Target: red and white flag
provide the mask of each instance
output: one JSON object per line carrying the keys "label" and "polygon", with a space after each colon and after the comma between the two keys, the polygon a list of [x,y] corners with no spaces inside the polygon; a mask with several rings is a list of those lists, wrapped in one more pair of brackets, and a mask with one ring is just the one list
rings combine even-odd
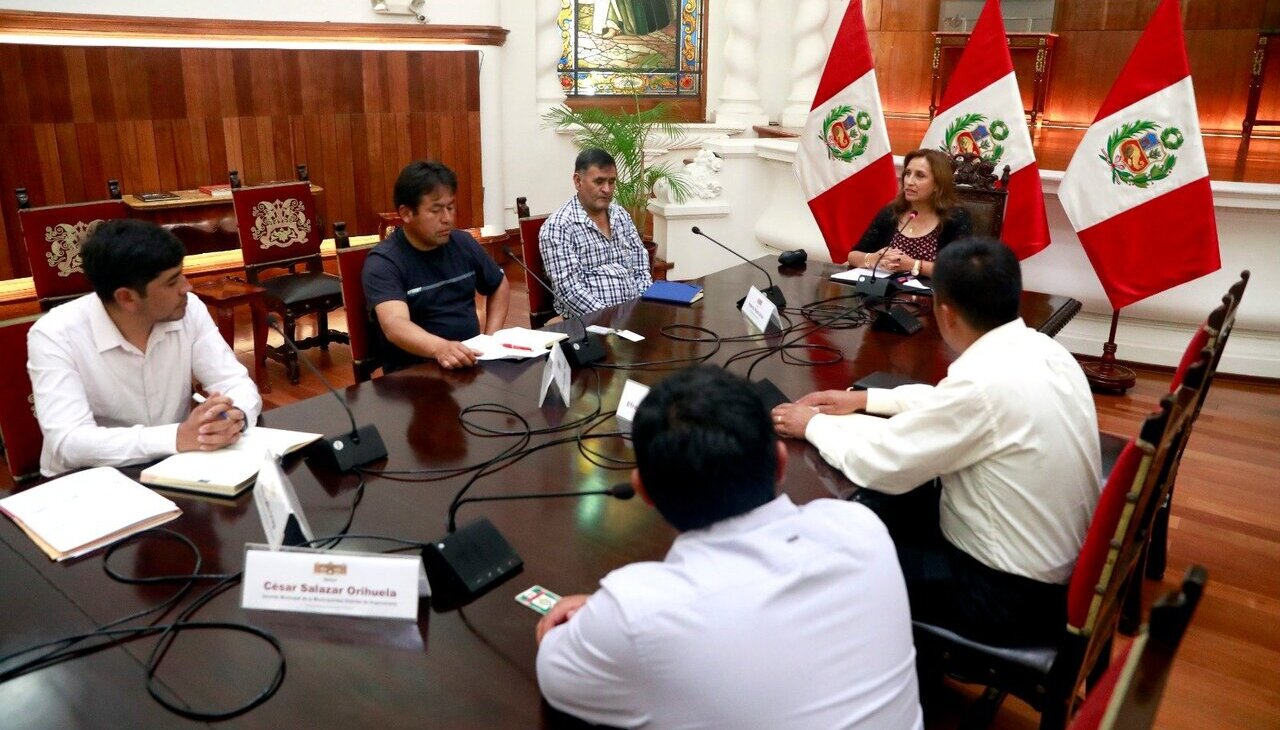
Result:
{"label": "red and white flag", "polygon": [[940,106],[922,142],[922,147],[940,148],[950,154],[973,153],[994,165],[998,176],[1007,164],[1011,171],[1001,237],[1021,260],[1046,248],[1050,240],[1039,171],[1025,118],[1022,101],[1010,55],[998,0],[988,0],[985,5],[943,96]]}
{"label": "red and white flag", "polygon": [[1058,194],[1112,305],[1115,310],[1219,269],[1220,259],[1213,201],[1177,0],[1162,1],[1071,160]]}
{"label": "red and white flag", "polygon": [[897,181],[860,0],[851,0],[829,54],[798,149],[795,164],[796,173],[834,262],[843,263],[877,212],[897,194]]}

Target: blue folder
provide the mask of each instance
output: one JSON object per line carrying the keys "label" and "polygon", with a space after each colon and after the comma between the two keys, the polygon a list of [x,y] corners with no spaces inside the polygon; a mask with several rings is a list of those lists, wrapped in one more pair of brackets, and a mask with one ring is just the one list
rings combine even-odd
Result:
{"label": "blue folder", "polygon": [[703,297],[703,286],[683,282],[665,281],[654,281],[651,285],[641,296],[642,300],[685,305],[691,305]]}

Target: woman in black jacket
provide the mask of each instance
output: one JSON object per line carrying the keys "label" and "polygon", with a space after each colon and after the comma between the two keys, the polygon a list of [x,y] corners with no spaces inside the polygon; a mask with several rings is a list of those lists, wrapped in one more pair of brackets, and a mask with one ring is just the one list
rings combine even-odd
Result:
{"label": "woman in black jacket", "polygon": [[848,258],[850,266],[878,269],[894,273],[905,272],[930,277],[937,252],[951,242],[970,235],[972,226],[968,211],[959,203],[954,182],[952,165],[947,155],[940,150],[920,149],[911,152],[905,156],[900,190],[896,198],[877,214]]}

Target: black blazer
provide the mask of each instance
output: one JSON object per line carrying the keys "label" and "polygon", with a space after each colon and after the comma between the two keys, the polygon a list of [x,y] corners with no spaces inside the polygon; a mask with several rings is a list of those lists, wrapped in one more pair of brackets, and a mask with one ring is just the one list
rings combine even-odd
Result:
{"label": "black blazer", "polygon": [[[897,220],[891,203],[879,211],[853,250],[864,252],[874,252],[889,245],[897,229]],[[951,209],[943,220],[938,242],[938,250],[955,240],[969,236],[972,232],[972,221],[968,210],[962,205],[957,205]]]}

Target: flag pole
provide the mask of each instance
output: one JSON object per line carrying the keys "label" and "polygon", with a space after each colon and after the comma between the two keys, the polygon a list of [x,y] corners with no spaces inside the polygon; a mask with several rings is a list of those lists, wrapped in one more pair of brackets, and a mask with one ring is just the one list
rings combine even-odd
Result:
{"label": "flag pole", "polygon": [[1108,340],[1103,346],[1103,355],[1100,360],[1083,363],[1082,367],[1092,388],[1119,394],[1123,394],[1136,383],[1136,373],[1131,369],[1118,363],[1115,356],[1117,348],[1115,340],[1118,324],[1119,310],[1113,310],[1113,313]]}

